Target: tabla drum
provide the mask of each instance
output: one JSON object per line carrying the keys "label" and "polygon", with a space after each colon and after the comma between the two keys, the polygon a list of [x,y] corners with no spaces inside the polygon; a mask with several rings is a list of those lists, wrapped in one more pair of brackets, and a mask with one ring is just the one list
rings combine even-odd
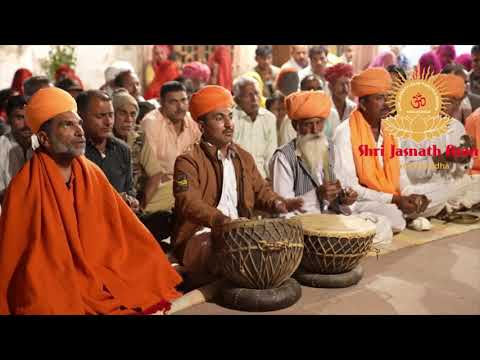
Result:
{"label": "tabla drum", "polygon": [[212,233],[213,247],[220,269],[221,274],[230,282],[222,291],[222,305],[232,308],[247,311],[269,311],[284,308],[294,304],[301,297],[301,286],[291,277],[299,265],[302,258],[304,246],[302,225],[298,220],[276,219],[265,219],[261,220],[240,220],[231,222],[214,229]]}
{"label": "tabla drum", "polygon": [[367,220],[354,215],[347,216],[343,215],[327,214],[306,214],[294,217],[302,223],[304,234],[304,251],[301,266],[307,272],[318,274],[339,274],[351,271],[358,265],[360,261],[371,250],[373,239],[376,233],[376,228],[374,224]]}
{"label": "tabla drum", "polygon": [[233,221],[215,229],[213,233],[213,245],[223,276],[236,285],[244,288],[257,289],[268,289],[278,287],[292,275],[299,265],[302,257],[304,247],[302,225],[298,220],[276,219],[264,219],[261,220]]}

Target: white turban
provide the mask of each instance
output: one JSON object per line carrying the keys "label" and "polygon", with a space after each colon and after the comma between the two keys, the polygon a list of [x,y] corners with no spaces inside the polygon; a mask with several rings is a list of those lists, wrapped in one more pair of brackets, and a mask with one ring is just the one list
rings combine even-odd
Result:
{"label": "white turban", "polygon": [[130,70],[130,71],[135,72],[134,68],[133,67],[129,62],[125,61],[115,61],[111,66],[107,67],[104,74],[105,76],[105,81],[108,82],[113,81],[116,77],[116,76],[122,72]]}

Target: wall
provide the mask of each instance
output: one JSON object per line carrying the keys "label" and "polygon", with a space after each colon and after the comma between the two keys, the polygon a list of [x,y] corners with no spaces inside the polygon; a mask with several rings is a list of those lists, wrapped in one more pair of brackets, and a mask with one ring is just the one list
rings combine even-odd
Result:
{"label": "wall", "polygon": [[[129,61],[140,75],[143,67],[143,47],[132,45],[76,45],[77,64],[76,71],[86,88],[99,88],[104,82],[104,69],[117,60],[122,60]],[[14,74],[17,69],[21,67],[25,67],[29,69],[36,75],[43,75],[44,72],[40,64],[42,59],[48,58],[48,53],[51,48],[49,45],[0,45],[0,90],[10,86]]]}
{"label": "wall", "polygon": [[257,45],[239,45],[234,47],[233,62],[233,70],[232,74],[234,79],[239,76],[247,72],[252,70],[256,65],[255,56],[255,52]]}
{"label": "wall", "polygon": [[[99,88],[104,82],[104,69],[117,60],[129,61],[134,67],[141,80],[143,80],[144,74],[144,62],[149,60],[151,56],[151,46],[137,45],[76,45],[77,64],[76,71],[86,88]],[[0,90],[10,86],[14,73],[18,68],[23,67],[30,69],[36,75],[43,75],[44,72],[40,64],[42,59],[48,58],[48,53],[51,48],[49,45],[14,45],[0,46]],[[235,46],[233,56],[234,61],[233,66],[233,74],[234,78],[248,71],[256,65],[254,58],[256,45],[242,45]]]}

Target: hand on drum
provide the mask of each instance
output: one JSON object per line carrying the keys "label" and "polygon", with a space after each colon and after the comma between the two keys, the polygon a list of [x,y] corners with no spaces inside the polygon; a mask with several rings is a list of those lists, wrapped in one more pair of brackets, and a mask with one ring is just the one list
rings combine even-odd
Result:
{"label": "hand on drum", "polygon": [[340,193],[341,189],[341,185],[339,181],[338,180],[335,182],[325,182],[317,188],[317,196],[318,196],[320,200],[325,200],[331,203],[337,198]]}
{"label": "hand on drum", "polygon": [[302,208],[304,204],[304,200],[302,198],[298,197],[297,198],[287,199],[286,198],[283,202],[279,200],[275,202],[275,207],[278,213],[283,213],[283,214],[297,210],[303,212]]}
{"label": "hand on drum", "polygon": [[358,196],[357,192],[355,191],[351,188],[348,187],[344,189],[343,188],[340,194],[340,204],[343,205],[352,205],[357,200]]}

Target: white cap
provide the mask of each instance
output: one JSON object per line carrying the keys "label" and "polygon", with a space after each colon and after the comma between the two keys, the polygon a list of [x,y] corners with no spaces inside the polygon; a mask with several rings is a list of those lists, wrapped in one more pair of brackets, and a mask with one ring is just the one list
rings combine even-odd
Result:
{"label": "white cap", "polygon": [[135,72],[134,68],[133,67],[129,62],[125,61],[116,61],[110,66],[106,69],[104,74],[105,76],[105,81],[108,82],[114,80],[116,76],[122,72],[129,70],[133,72]]}

